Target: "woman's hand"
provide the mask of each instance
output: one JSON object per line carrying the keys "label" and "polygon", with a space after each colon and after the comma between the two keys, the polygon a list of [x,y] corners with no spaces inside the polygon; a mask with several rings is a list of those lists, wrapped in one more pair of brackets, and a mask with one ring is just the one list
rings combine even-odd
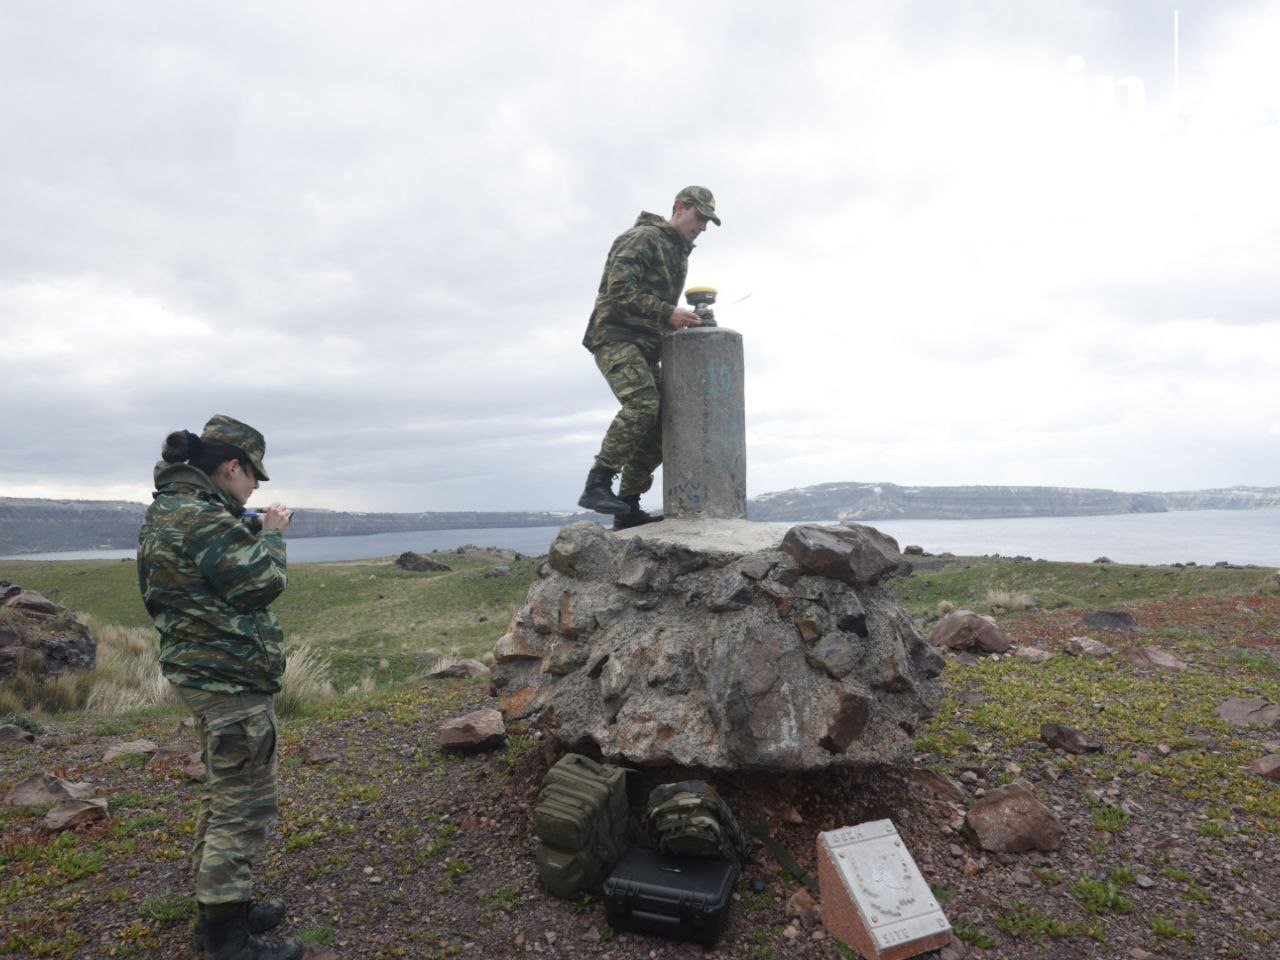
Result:
{"label": "woman's hand", "polygon": [[294,514],[281,503],[274,501],[260,517],[261,526],[265,530],[274,530],[282,532],[288,527]]}

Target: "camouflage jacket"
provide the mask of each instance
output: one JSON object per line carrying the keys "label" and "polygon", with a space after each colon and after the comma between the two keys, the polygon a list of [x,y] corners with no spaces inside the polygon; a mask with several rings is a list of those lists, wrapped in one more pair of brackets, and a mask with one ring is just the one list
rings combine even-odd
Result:
{"label": "camouflage jacket", "polygon": [[254,532],[242,518],[243,508],[221,492],[205,473],[187,464],[158,463],[155,468],[156,493],[140,530],[137,565],[142,598],[160,633],[160,659],[164,676],[176,685],[223,693],[277,693],[284,671],[283,633],[275,615],[267,609],[287,585],[284,539],[278,531]]}
{"label": "camouflage jacket", "polygon": [[594,307],[583,341],[584,347],[593,352],[607,342],[628,342],[637,344],[650,362],[658,359],[661,337],[683,290],[691,246],[667,220],[652,213],[642,212],[633,227],[616,238],[608,254]]}

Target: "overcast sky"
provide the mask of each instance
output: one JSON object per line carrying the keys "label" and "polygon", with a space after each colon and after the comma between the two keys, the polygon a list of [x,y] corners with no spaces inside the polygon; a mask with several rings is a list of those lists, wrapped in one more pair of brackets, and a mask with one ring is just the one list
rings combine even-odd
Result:
{"label": "overcast sky", "polygon": [[[1280,482],[1280,3],[1249,2],[483,3],[124,3],[6,2],[0,27],[0,495],[145,500],[163,435],[224,412],[258,426],[268,437],[269,493],[293,505],[356,510],[571,509],[615,404],[580,341],[609,243],[645,209],[666,215],[677,189],[696,182],[714,190],[724,227],[710,227],[691,257],[689,282],[720,288],[719,321],[745,335],[749,494],[840,480],[1071,485],[1150,491]],[[1180,12],[1175,101],[1174,9]]]}

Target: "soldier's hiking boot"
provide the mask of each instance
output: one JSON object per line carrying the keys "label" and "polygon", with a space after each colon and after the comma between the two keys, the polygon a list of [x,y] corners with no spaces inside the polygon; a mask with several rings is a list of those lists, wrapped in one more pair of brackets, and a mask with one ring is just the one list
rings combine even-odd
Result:
{"label": "soldier's hiking boot", "polygon": [[593,467],[589,473],[584,490],[577,504],[585,509],[601,513],[616,515],[628,513],[631,509],[628,504],[614,495],[612,491],[614,472],[605,467]]}
{"label": "soldier's hiking boot", "polygon": [[205,907],[204,952],[205,960],[300,960],[306,946],[299,939],[275,940],[262,940],[250,935],[247,919],[249,905],[246,901],[238,903]]}
{"label": "soldier's hiking boot", "polygon": [[[275,927],[283,920],[287,909],[286,902],[277,898],[259,902],[251,901],[247,915],[247,926],[251,934],[262,933]],[[204,946],[205,906],[197,901],[197,916],[193,939],[193,946],[196,953],[202,953]]]}
{"label": "soldier's hiking boot", "polygon": [[639,505],[640,499],[640,494],[631,494],[627,495],[620,495],[619,499],[628,506],[628,513],[616,515],[613,522],[612,529],[618,531],[649,523],[661,521],[664,517],[660,514],[652,515],[641,509]]}

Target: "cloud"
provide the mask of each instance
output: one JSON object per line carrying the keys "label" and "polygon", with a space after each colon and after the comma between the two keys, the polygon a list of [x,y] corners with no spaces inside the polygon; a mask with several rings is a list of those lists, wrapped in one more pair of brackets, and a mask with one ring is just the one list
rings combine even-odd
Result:
{"label": "cloud", "polygon": [[[579,341],[609,243],[643,208],[664,214],[680,185],[704,182],[716,191],[725,223],[698,243],[688,280],[721,289],[720,320],[745,334],[751,493],[834,480],[1063,483],[1149,489],[1274,482],[1278,456],[1264,443],[1276,419],[1261,393],[1276,377],[1278,212],[1271,183],[1280,155],[1280,114],[1273,56],[1280,20],[1267,3],[1181,4],[1180,113],[1172,102],[1172,6],[1155,4],[778,5],[725,3],[443,7],[389,2],[359,15],[338,3],[23,7],[0,34],[0,332],[6,452],[0,494],[60,495],[129,490],[142,499],[163,433],[227,411],[267,432],[279,495],[303,505],[372,509],[564,508],[572,504],[614,404]],[[1108,101],[1105,77],[1142,79],[1143,111]]]}

